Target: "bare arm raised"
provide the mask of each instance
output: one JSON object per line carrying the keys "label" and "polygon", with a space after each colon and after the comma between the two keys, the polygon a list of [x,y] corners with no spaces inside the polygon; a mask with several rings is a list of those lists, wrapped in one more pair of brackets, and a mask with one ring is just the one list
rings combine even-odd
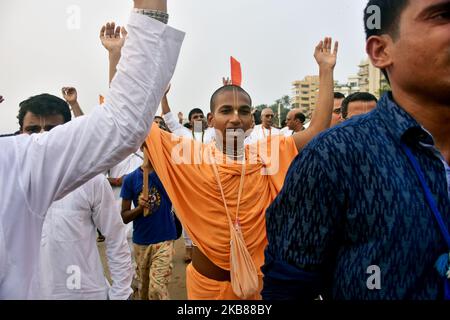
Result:
{"label": "bare arm raised", "polygon": [[62,91],[62,93],[63,97],[70,106],[75,117],[79,117],[84,115],[84,114],[78,102],[77,96],[77,92],[76,88],[72,87],[63,87],[61,91]]}
{"label": "bare arm raised", "polygon": [[336,42],[333,50],[332,45],[332,38],[326,38],[316,46],[314,56],[319,66],[319,76],[320,80],[318,101],[317,106],[313,113],[311,123],[308,129],[297,133],[293,135],[297,148],[300,152],[316,135],[330,127],[333,105],[334,80],[333,75],[338,53],[338,42]]}
{"label": "bare arm raised", "polygon": [[110,23],[108,23],[101,28],[100,35],[100,39],[102,44],[109,53],[109,83],[111,83],[117,71],[116,68],[120,60],[122,47],[124,46],[126,38],[128,33],[124,27],[116,26],[114,21]]}

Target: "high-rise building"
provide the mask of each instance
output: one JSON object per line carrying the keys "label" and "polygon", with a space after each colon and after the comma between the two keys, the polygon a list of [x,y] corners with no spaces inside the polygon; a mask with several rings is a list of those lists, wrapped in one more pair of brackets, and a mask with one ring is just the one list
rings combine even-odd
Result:
{"label": "high-rise building", "polygon": [[374,95],[379,98],[382,91],[389,87],[388,83],[380,69],[374,67],[368,58],[362,61],[359,66],[359,70],[358,74],[359,78],[359,86],[361,92],[368,92]]}
{"label": "high-rise building", "polygon": [[310,119],[312,113],[316,106],[316,101],[318,93],[319,85],[319,76],[307,76],[302,80],[297,80],[292,83],[292,92],[291,105],[295,108],[299,108],[306,117]]}
{"label": "high-rise building", "polygon": [[339,92],[345,95],[346,97],[353,93],[360,91],[359,82],[359,76],[355,75],[356,76],[352,76],[348,77],[347,83],[339,83],[336,81],[334,86],[334,90],[335,92]]}

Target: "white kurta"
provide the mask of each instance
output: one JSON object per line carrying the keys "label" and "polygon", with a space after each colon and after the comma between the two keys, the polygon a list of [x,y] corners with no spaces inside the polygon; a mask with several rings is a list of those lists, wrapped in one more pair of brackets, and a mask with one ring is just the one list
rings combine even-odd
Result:
{"label": "white kurta", "polygon": [[291,130],[287,127],[285,127],[281,129],[279,134],[286,137],[289,137],[293,135],[293,130]]}
{"label": "white kurta", "polygon": [[260,140],[262,140],[270,136],[278,135],[280,134],[280,130],[272,127],[270,130],[262,127],[262,125],[256,125],[248,138],[247,137],[246,143],[250,144],[255,143]]}
{"label": "white kurta", "polygon": [[193,134],[192,130],[187,129],[187,128],[180,124],[178,120],[172,112],[170,112],[162,116],[168,128],[173,134],[179,137],[184,137],[196,140],[205,144],[209,144],[210,142],[215,141],[215,128],[208,128],[203,132],[196,132]]}
{"label": "white kurta", "polygon": [[[130,173],[134,171],[142,165],[144,156],[143,151],[139,150],[130,155],[124,160],[114,167],[108,171],[108,177],[113,178],[121,178]],[[121,203],[122,201],[120,196],[121,190],[121,186],[112,186],[113,191],[115,198],[116,205],[120,213],[121,210]],[[126,224],[126,232],[127,237],[130,239],[129,243],[132,251],[131,239],[132,237],[133,224]]]}
{"label": "white kurta", "polygon": [[37,274],[42,227],[46,213],[53,201],[60,199],[97,175],[108,170],[139,148],[147,136],[154,116],[175,68],[184,34],[149,17],[132,12],[128,26],[128,38],[122,51],[122,57],[118,66],[118,72],[112,83],[105,105],[95,108],[90,115],[76,119],[47,133],[4,138],[0,138],[0,193],[2,198],[0,202],[0,299],[23,299],[30,298],[33,291],[33,276]]}
{"label": "white kurta", "polygon": [[[125,229],[120,212],[114,202],[114,195],[109,183],[104,175],[99,175],[60,200],[53,203],[47,213],[44,223],[41,242],[39,288],[34,296],[38,299],[63,300],[110,300],[127,299],[132,293],[131,285],[133,272],[131,261],[131,253],[126,240]],[[108,266],[111,274],[112,286],[108,287],[105,280],[103,268],[96,241],[97,235],[96,228],[106,237],[106,251]]]}
{"label": "white kurta", "polygon": [[130,155],[124,160],[114,167],[109,170],[108,173],[108,177],[113,178],[121,178],[126,175],[136,170],[136,169],[142,165],[144,156],[143,151],[139,150]]}

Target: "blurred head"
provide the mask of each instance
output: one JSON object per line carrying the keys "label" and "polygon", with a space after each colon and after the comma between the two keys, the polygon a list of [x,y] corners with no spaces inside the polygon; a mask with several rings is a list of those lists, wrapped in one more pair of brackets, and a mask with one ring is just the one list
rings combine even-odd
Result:
{"label": "blurred head", "polygon": [[207,125],[207,122],[205,118],[204,114],[202,110],[198,108],[193,108],[189,113],[188,117],[191,128],[195,128],[197,122],[197,126],[200,126],[200,128],[206,129]]}
{"label": "blurred head", "polygon": [[[370,0],[365,12],[365,26],[367,38],[366,49],[373,64],[382,70],[390,81],[394,96],[401,94],[412,97],[420,97],[423,102],[431,99],[444,105],[449,105],[450,97],[450,0]],[[380,11],[381,26],[374,26],[373,21],[374,12],[369,9],[376,5]]]}
{"label": "blurred head", "polygon": [[295,132],[300,132],[303,128],[304,122],[306,121],[306,117],[305,116],[301,111],[300,109],[292,109],[288,114],[286,120],[286,124],[289,129]]}
{"label": "blurred head", "polygon": [[261,123],[261,111],[257,110],[259,109],[254,109],[253,113],[254,123],[256,125],[261,125],[262,121]]}
{"label": "blurred head", "polygon": [[159,128],[165,131],[171,132],[170,131],[167,126],[163,118],[159,116],[155,116],[153,122],[159,126]]}
{"label": "blurred head", "polygon": [[345,98],[345,96],[341,93],[339,92],[335,92],[334,95],[334,103],[332,116],[331,123],[331,127],[332,127],[340,123],[341,119],[341,109],[342,103]]}
{"label": "blurred head", "polygon": [[67,102],[55,96],[47,94],[43,94],[36,96],[34,96],[20,103],[19,108],[19,113],[17,117],[19,121],[20,131],[22,133],[28,134],[39,133],[50,130],[59,125],[69,122],[71,119],[71,114],[69,106]]}
{"label": "blurred head", "polygon": [[373,95],[369,93],[363,92],[360,92],[349,95],[342,103],[342,118],[345,120],[349,119],[355,116],[365,114],[371,111],[376,108],[377,102],[377,98]]}
{"label": "blurred head", "polygon": [[224,147],[226,144],[226,139],[238,139],[238,135],[243,134],[251,129],[253,120],[252,113],[252,101],[250,95],[241,87],[233,85],[228,85],[220,88],[212,95],[210,104],[212,116],[211,121],[214,128],[222,134]]}
{"label": "blurred head", "polygon": [[262,126],[267,129],[269,129],[272,127],[274,118],[275,116],[273,111],[269,108],[266,108],[262,110],[261,117]]}

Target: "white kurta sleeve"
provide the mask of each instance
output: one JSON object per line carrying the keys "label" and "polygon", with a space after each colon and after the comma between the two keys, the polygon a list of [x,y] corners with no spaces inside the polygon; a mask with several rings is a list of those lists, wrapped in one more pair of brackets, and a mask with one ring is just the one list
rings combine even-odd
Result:
{"label": "white kurta sleeve", "polygon": [[176,117],[173,113],[174,112],[170,112],[162,116],[167,126],[172,133],[177,136],[182,137],[188,137],[192,138],[192,131],[181,125]]}
{"label": "white kurta sleeve", "polygon": [[43,216],[54,199],[59,199],[100,173],[104,172],[117,164],[139,148],[148,134],[154,116],[175,68],[184,34],[160,22],[143,15],[132,13],[128,25],[128,38],[122,52],[122,57],[117,68],[117,74],[113,80],[104,106],[96,108],[90,115],[76,119],[47,133],[15,138],[16,154],[21,170],[18,178],[24,192],[27,196],[28,206],[31,211]]}
{"label": "white kurta sleeve", "polygon": [[96,227],[105,237],[107,261],[111,276],[112,282],[108,295],[110,300],[125,300],[131,295],[132,291],[131,286],[133,274],[131,253],[126,236],[126,228],[116,205],[113,191],[107,180],[104,176],[97,176],[92,189],[88,191],[89,193],[88,197],[93,200],[93,221]]}

